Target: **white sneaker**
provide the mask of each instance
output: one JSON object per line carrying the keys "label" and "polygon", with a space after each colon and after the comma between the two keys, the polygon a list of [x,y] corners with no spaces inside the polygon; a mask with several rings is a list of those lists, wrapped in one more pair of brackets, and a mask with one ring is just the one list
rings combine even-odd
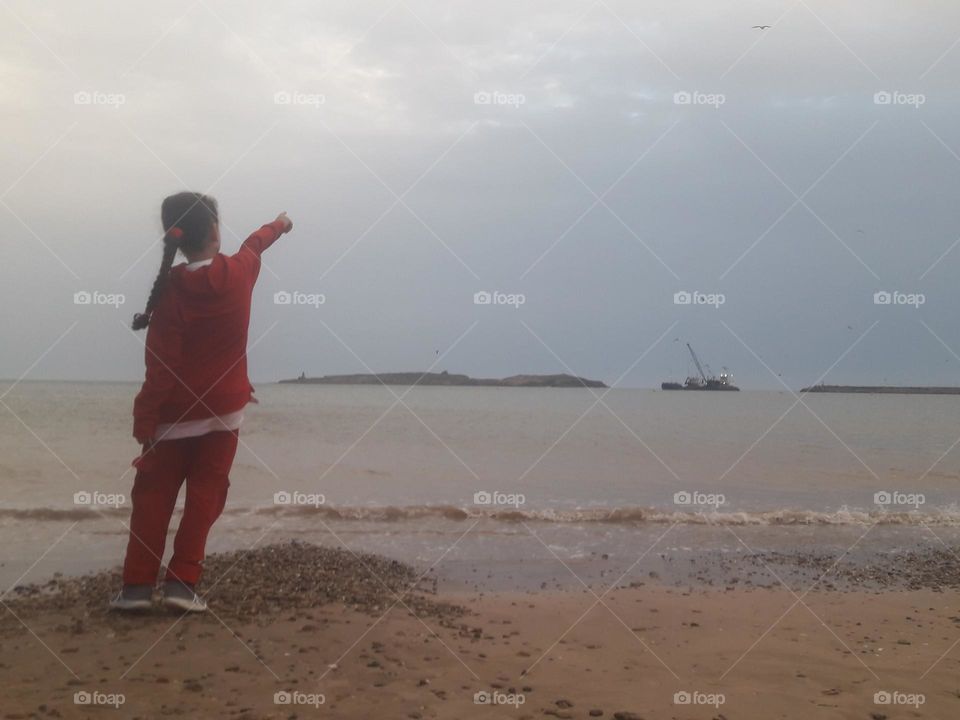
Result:
{"label": "white sneaker", "polygon": [[203,612],[207,610],[207,604],[195,591],[193,586],[177,581],[167,581],[164,586],[163,597],[163,604],[168,607],[188,612]]}
{"label": "white sneaker", "polygon": [[109,603],[109,608],[124,611],[145,610],[152,607],[153,586],[148,585],[124,585],[118,593]]}

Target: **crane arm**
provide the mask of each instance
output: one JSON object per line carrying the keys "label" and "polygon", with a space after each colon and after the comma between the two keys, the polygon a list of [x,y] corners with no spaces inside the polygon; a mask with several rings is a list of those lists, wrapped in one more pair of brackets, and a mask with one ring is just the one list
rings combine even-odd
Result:
{"label": "crane arm", "polygon": [[707,379],[703,369],[699,360],[692,347],[689,343],[686,343],[689,351],[693,359],[699,373],[704,383],[706,383]]}

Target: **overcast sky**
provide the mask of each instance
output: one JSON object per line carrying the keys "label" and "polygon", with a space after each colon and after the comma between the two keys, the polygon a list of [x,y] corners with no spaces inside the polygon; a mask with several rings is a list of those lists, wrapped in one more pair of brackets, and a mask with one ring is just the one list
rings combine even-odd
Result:
{"label": "overcast sky", "polygon": [[[261,382],[299,374],[410,370],[443,369],[479,376],[570,371],[630,387],[655,386],[688,373],[685,340],[717,371],[728,365],[743,388],[801,387],[824,377],[825,382],[960,384],[960,330],[956,321],[960,188],[960,4],[953,2],[694,1],[376,2],[36,2],[5,0],[0,7],[0,209],[3,256],[0,262],[0,377],[133,380],[142,377],[142,337],[125,329],[144,301],[161,259],[159,205],[165,195],[185,189],[208,192],[220,201],[224,250],[232,253],[245,236],[286,209],[297,226],[266,254],[251,325],[251,377]],[[75,304],[74,294],[84,292],[124,295],[125,304]],[[275,304],[277,292],[324,295],[324,304]],[[474,304],[480,290],[524,304]],[[702,293],[711,304],[675,304],[681,291]],[[876,304],[875,292],[893,292],[891,304]]]}

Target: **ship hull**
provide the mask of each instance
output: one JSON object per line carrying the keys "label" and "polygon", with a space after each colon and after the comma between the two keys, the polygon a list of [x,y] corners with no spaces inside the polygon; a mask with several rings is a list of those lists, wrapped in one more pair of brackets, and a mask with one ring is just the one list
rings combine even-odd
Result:
{"label": "ship hull", "polygon": [[672,382],[665,382],[661,384],[661,390],[707,391],[739,391],[739,387],[728,384],[707,385],[693,386],[687,386]]}

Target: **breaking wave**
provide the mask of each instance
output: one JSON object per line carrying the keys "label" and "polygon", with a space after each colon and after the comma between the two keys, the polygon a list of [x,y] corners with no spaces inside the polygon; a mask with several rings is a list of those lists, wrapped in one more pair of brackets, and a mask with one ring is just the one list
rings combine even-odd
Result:
{"label": "breaking wave", "polygon": [[[915,525],[960,526],[960,508],[953,507],[902,512],[842,508],[834,511],[817,511],[797,509],[780,509],[757,511],[695,511],[633,506],[626,507],[576,509],[534,509],[505,507],[438,505],[336,506],[322,505],[273,505],[265,507],[232,507],[225,510],[225,514],[231,516],[249,515],[346,521],[397,522],[420,519],[459,521],[482,519],[506,522],[538,522],[580,524],[598,523],[621,524],[660,524],[762,526]],[[57,509],[53,508],[0,508],[0,520],[43,522],[84,522],[107,518],[127,518],[131,509],[128,505],[119,507]]]}
{"label": "breaking wave", "polygon": [[376,506],[340,507],[324,505],[314,506],[297,506],[279,505],[251,510],[234,509],[228,512],[287,517],[319,517],[332,520],[393,521],[427,518],[462,521],[474,519],[488,519],[509,522],[526,522],[639,524],[646,523],[744,526],[885,524],[896,525],[960,525],[960,510],[954,508],[930,511],[892,512],[843,509],[836,511],[787,510],[702,512],[667,510],[649,507],[626,507],[579,509],[547,509],[464,507],[449,505]]}

